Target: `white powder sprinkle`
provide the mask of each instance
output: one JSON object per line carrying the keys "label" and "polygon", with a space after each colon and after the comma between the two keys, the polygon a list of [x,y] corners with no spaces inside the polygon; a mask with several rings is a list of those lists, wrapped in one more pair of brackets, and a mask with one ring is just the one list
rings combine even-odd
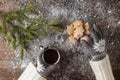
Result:
{"label": "white powder sprinkle", "polygon": [[111,13],[113,12],[109,10],[106,12]]}

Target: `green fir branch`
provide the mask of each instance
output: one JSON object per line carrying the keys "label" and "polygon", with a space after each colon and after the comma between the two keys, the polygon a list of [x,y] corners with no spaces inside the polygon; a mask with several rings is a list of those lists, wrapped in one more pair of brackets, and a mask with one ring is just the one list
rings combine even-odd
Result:
{"label": "green fir branch", "polygon": [[[35,11],[39,6],[38,4],[34,4],[34,6],[32,3],[28,3],[28,5],[23,8],[19,10],[15,10],[7,12],[3,12],[0,14],[0,18],[4,21],[1,23],[3,23],[1,27],[0,28],[0,32],[3,34],[5,34],[6,40],[6,45],[8,45],[12,44],[13,49],[16,49],[19,45],[20,49],[20,56],[23,60],[24,52],[25,48],[26,49],[25,45],[28,43],[30,43],[35,39],[40,36],[43,37],[44,37],[50,34],[52,32],[50,31],[55,31],[59,32],[62,30],[56,26],[55,25],[59,22],[60,18],[56,18],[48,22],[46,20],[46,16],[42,15],[44,16],[38,16],[36,11]],[[34,15],[38,17],[36,18],[37,17],[33,18],[29,18],[29,15]],[[27,25],[23,24],[26,23]]]}

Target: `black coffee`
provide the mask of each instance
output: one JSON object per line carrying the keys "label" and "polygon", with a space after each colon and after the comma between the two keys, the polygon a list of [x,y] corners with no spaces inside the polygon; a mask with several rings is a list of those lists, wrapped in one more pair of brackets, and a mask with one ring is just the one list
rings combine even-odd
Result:
{"label": "black coffee", "polygon": [[47,49],[49,50],[46,50],[44,54],[44,58],[45,62],[52,65],[52,64],[56,63],[56,62],[58,59],[58,52],[56,50],[52,49]]}

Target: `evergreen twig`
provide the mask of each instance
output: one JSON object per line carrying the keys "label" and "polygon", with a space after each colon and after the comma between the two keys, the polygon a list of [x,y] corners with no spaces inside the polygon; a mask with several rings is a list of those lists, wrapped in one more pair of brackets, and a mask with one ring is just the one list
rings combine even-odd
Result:
{"label": "evergreen twig", "polygon": [[[38,8],[38,5],[34,5],[34,7],[31,3],[27,3],[29,4],[25,7],[19,10],[15,10],[7,12],[4,12],[0,14],[0,18],[4,21],[1,23],[3,23],[1,27],[0,28],[0,32],[3,34],[5,34],[6,40],[6,44],[8,45],[12,44],[12,46],[15,50],[19,45],[21,49],[20,54],[22,55],[19,57],[23,58],[24,53],[24,49],[26,49],[25,45],[27,44],[25,43],[31,43],[32,41],[33,40],[38,37],[41,36],[43,37],[49,35],[51,31],[60,31],[62,30],[55,26],[55,24],[61,19],[57,18],[54,18],[56,19],[49,21],[51,22],[46,22],[46,18],[45,16],[37,16],[37,13],[36,11],[35,13],[35,9]],[[28,16],[32,14],[32,15],[36,15],[37,17],[38,18],[31,18]],[[27,23],[27,27],[25,24],[23,23]]]}

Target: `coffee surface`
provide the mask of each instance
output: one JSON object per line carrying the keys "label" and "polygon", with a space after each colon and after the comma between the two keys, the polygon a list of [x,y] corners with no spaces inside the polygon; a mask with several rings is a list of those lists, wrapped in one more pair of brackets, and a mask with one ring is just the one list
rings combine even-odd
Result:
{"label": "coffee surface", "polygon": [[58,59],[58,52],[56,50],[52,49],[49,49],[45,51],[44,55],[44,59],[47,64],[51,64],[51,65],[55,63],[56,63],[56,62]]}

